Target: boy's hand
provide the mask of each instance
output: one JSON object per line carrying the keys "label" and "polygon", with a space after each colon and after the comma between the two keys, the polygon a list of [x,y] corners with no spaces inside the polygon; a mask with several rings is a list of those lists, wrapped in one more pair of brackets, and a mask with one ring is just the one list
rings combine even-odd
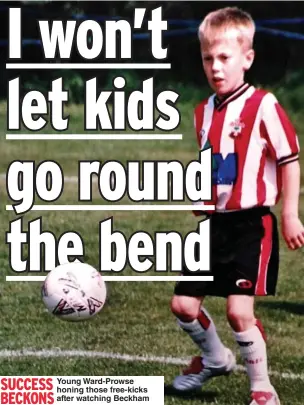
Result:
{"label": "boy's hand", "polygon": [[288,248],[294,250],[304,246],[304,227],[301,221],[297,215],[286,215],[282,214],[282,233]]}

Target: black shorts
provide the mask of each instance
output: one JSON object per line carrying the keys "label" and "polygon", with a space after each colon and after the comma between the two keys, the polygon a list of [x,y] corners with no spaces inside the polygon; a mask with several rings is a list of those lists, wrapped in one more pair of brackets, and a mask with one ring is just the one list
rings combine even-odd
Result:
{"label": "black shorts", "polygon": [[[215,281],[179,281],[175,287],[174,295],[180,295],[196,297],[209,296],[225,297],[236,294],[256,296],[275,295],[279,265],[279,242],[277,221],[275,216],[268,207],[259,207],[246,210],[224,213],[215,213],[210,216],[211,226],[211,272]],[[195,272],[191,272],[184,267],[181,274],[188,275],[199,275]],[[197,247],[196,255],[200,254]]]}

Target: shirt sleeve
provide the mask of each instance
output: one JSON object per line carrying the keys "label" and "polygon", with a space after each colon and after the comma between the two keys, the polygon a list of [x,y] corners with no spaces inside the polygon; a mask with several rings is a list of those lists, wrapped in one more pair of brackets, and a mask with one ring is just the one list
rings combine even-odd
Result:
{"label": "shirt sleeve", "polygon": [[276,160],[278,165],[283,165],[299,159],[299,151],[300,151],[298,139],[295,129],[287,114],[274,95],[269,92],[264,98],[262,106],[261,132],[266,139],[268,151],[272,159]]}

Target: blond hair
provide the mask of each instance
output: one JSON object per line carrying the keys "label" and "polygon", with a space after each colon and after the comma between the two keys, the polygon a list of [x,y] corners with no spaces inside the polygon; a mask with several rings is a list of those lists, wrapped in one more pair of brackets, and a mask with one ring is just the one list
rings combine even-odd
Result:
{"label": "blond hair", "polygon": [[230,29],[234,29],[238,31],[237,39],[241,46],[251,49],[253,45],[253,40],[255,32],[255,24],[250,14],[236,7],[226,7],[209,13],[204,19],[200,25],[198,31],[199,39],[201,43],[206,42],[211,43],[215,40],[216,34],[220,34]]}

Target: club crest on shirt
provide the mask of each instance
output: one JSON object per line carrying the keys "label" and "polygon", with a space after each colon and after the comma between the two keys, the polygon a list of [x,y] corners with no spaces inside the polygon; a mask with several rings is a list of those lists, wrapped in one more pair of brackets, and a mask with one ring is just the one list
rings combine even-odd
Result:
{"label": "club crest on shirt", "polygon": [[241,122],[240,118],[238,118],[236,119],[230,123],[230,125],[231,131],[230,136],[234,138],[239,136],[241,134],[242,130],[245,126],[246,125],[242,122]]}

